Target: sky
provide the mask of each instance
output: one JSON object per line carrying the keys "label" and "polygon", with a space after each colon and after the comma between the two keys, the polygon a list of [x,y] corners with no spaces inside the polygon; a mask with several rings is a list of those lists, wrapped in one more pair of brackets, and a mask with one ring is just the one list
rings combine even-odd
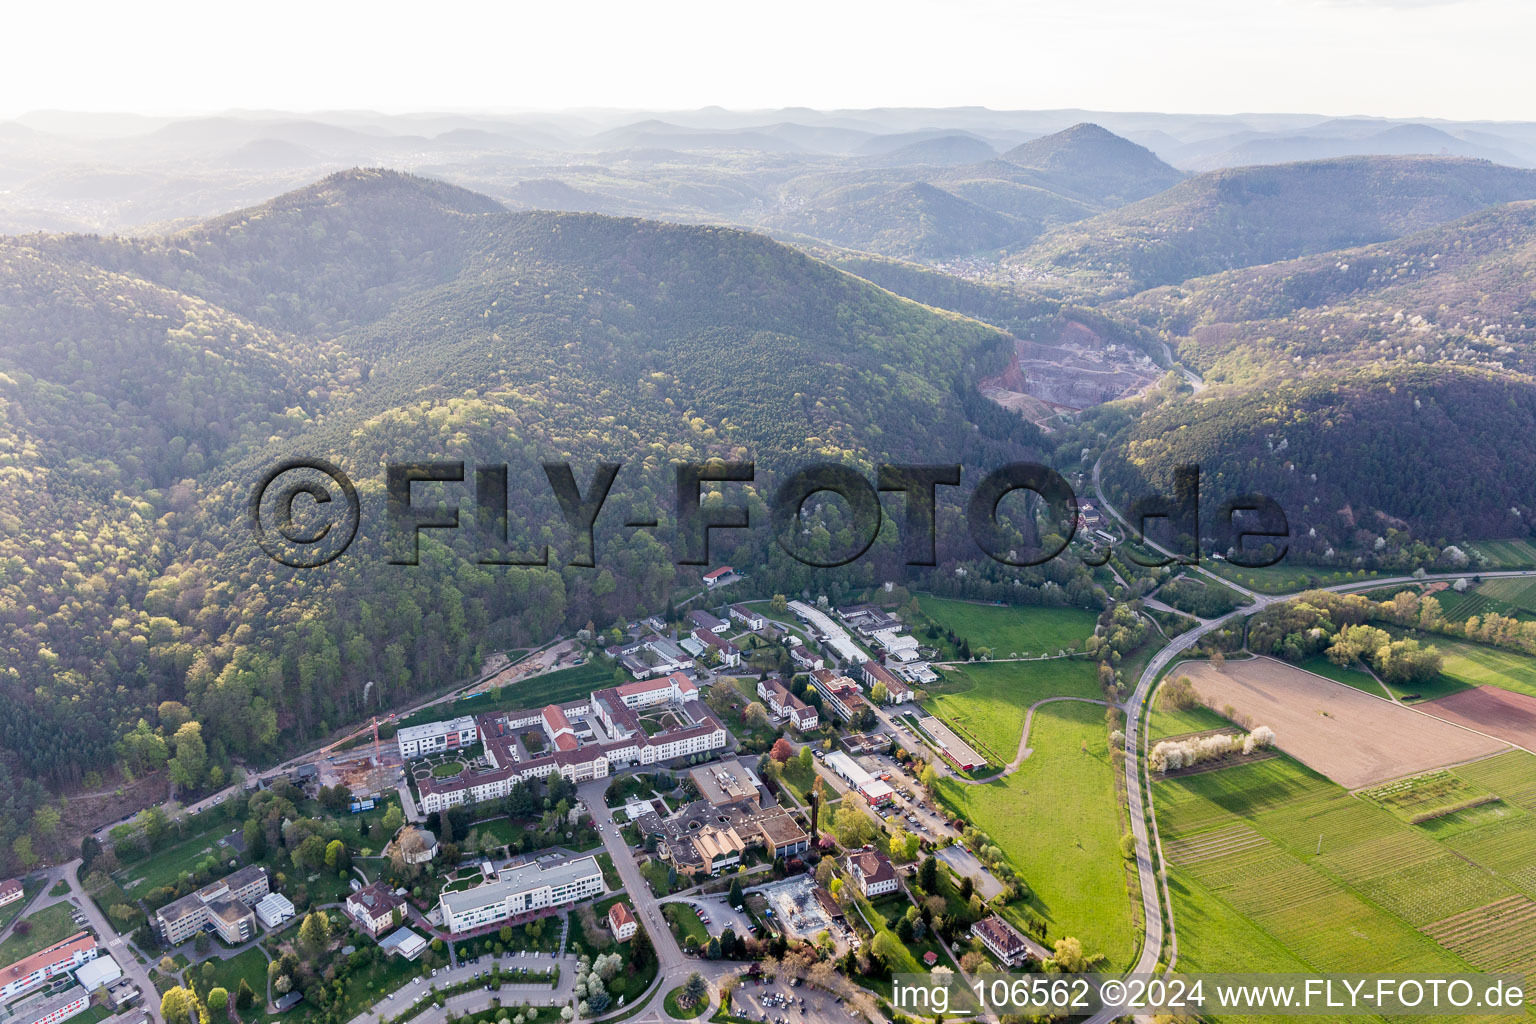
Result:
{"label": "sky", "polygon": [[1536,31],[1536,3],[1522,0],[953,0],[777,0],[771,3],[674,2],[396,3],[387,0],[101,3],[13,3],[0,17],[0,119],[42,108],[180,115],[234,109],[514,112],[601,107],[668,111],[714,105],[735,109],[977,105],[1001,109],[1075,108],[1200,113],[1282,112],[1536,121],[1536,66],[1528,52]]}

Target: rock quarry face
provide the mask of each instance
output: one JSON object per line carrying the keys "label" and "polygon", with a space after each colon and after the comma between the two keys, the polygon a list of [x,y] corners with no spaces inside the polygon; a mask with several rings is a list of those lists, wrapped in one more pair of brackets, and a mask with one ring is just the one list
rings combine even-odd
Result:
{"label": "rock quarry face", "polygon": [[1002,373],[979,382],[982,394],[1038,423],[1062,410],[1080,410],[1143,391],[1157,381],[1162,371],[1142,353],[1107,341],[1089,327],[1073,319],[1055,322],[1038,340],[1017,340],[1013,359]]}

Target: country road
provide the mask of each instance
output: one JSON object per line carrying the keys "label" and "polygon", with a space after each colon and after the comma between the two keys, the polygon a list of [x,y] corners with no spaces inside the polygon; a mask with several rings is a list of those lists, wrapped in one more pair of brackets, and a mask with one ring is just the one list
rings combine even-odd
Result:
{"label": "country road", "polygon": [[[1124,708],[1127,720],[1124,764],[1129,814],[1136,850],[1136,861],[1145,923],[1141,954],[1131,973],[1152,974],[1161,958],[1164,941],[1163,902],[1168,901],[1168,918],[1172,925],[1172,907],[1165,887],[1160,894],[1157,873],[1154,869],[1142,789],[1141,713],[1162,670],[1209,633],[1311,589],[1340,593],[1435,579],[1454,579],[1477,575],[1484,578],[1507,576],[1524,577],[1536,576],[1536,570],[1466,571],[1376,578],[1273,595],[1257,593],[1196,564],[1189,567],[1245,595],[1252,603],[1217,619],[1203,620],[1194,628],[1177,636],[1148,662]],[[1093,489],[1101,507],[1123,525],[1128,532],[1131,528],[1122,514],[1107,499],[1100,484],[1100,463],[1096,460],[1092,474]],[[1107,1008],[1086,1019],[1088,1024],[1106,1024],[1121,1015]],[[1177,959],[1176,927],[1172,929],[1168,969],[1172,969]],[[1148,539],[1145,544],[1162,554],[1174,557],[1173,553]]]}

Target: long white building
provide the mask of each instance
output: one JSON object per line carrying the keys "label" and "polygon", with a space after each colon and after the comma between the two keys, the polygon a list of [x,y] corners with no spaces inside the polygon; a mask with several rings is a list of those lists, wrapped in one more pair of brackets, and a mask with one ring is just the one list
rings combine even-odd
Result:
{"label": "long white building", "polygon": [[588,856],[544,868],[535,862],[501,871],[496,881],[465,890],[441,893],[440,900],[442,918],[451,933],[462,933],[536,911],[570,904],[602,895],[606,892],[601,869],[595,857]]}
{"label": "long white building", "polygon": [[798,619],[808,625],[815,636],[827,644],[841,661],[857,665],[869,660],[869,656],[856,644],[846,630],[825,613],[803,601],[791,601],[788,606]]}
{"label": "long white building", "polygon": [[0,1000],[6,1001],[30,991],[57,977],[75,969],[98,955],[99,948],[95,939],[90,933],[82,931],[16,962],[0,970]]}

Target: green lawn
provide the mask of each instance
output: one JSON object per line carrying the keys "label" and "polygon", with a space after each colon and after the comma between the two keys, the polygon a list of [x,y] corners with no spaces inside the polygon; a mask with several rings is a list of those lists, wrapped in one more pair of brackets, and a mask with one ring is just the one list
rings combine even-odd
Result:
{"label": "green lawn", "polygon": [[985,785],[966,786],[947,778],[940,782],[940,797],[960,816],[989,834],[1031,891],[1030,906],[1047,922],[1050,941],[1069,935],[1079,937],[1087,950],[1104,954],[1115,970],[1128,966],[1136,943],[1119,842],[1121,832],[1102,706],[1063,701],[1037,710],[1030,739],[1034,752],[1011,777]]}
{"label": "green lawn", "polygon": [[1028,707],[1048,696],[1076,696],[1097,699],[1103,697],[1097,681],[1097,664],[1085,659],[1051,659],[1046,661],[973,663],[944,670],[944,682],[928,687],[929,697],[923,707],[958,728],[963,738],[973,738],[984,747],[977,751],[997,766],[1008,764],[1016,755]]}
{"label": "green lawn", "polygon": [[202,964],[188,972],[187,979],[192,982],[200,997],[206,999],[208,992],[215,987],[226,988],[232,1005],[242,977],[255,993],[257,1001],[252,1010],[265,1006],[267,987],[267,960],[260,949],[251,948],[228,960],[210,960],[205,963],[214,965],[211,978],[205,976]]}
{"label": "green lawn", "polygon": [[680,1020],[687,1020],[695,1018],[701,1015],[708,1009],[709,1001],[707,996],[701,998],[696,1005],[688,1009],[684,1009],[682,1001],[684,986],[680,985],[667,993],[664,999],[664,1008],[670,1017]]}
{"label": "green lawn", "polygon": [[1298,664],[1297,667],[1378,697],[1385,697],[1387,692],[1371,673],[1364,669],[1356,666],[1342,667],[1335,664],[1324,655],[1316,655]]}
{"label": "green lawn", "polygon": [[[995,658],[1056,653],[1060,650],[1079,651],[1094,628],[1097,617],[1094,612],[1076,608],[994,605],[923,595],[919,600],[922,611],[942,628],[952,630],[969,643],[973,652],[978,648],[989,648]],[[924,630],[912,624],[920,640],[931,643]],[[947,646],[940,637],[939,646]]]}
{"label": "green lawn", "polygon": [[654,895],[658,897],[669,895],[670,891],[668,884],[668,865],[656,858],[652,858],[641,865],[640,870],[650,886]]}
{"label": "green lawn", "polygon": [[681,944],[686,945],[689,938],[693,938],[695,947],[702,947],[708,943],[710,936],[709,931],[691,905],[682,903],[670,903],[663,906],[663,914]]}
{"label": "green lawn", "polygon": [[229,871],[231,861],[238,861],[239,857],[231,847],[217,845],[217,840],[231,833],[232,826],[221,812],[216,817],[181,839],[154,852],[142,859],[121,867],[113,876],[126,893],[139,900],[151,890],[163,886],[174,886],[181,878],[192,874],[200,862],[213,855],[218,858],[220,868],[213,873],[218,877]]}
{"label": "green lawn", "polygon": [[[1536,844],[1530,841],[1530,814],[1506,813],[1449,831],[1446,843],[1435,830],[1408,823],[1419,809],[1433,809],[1486,789],[1508,797],[1499,788],[1530,786],[1531,759],[1504,762],[1506,755],[1412,782],[1378,787],[1367,796],[1355,796],[1285,756],[1154,783],[1153,798],[1166,855],[1182,968],[1192,971],[1301,972],[1356,970],[1416,972],[1469,971],[1510,941],[1489,929],[1453,949],[1435,943],[1436,923],[1516,895],[1536,864]],[[1536,959],[1532,954],[1519,967],[1527,971]]]}
{"label": "green lawn", "polygon": [[480,714],[488,711],[533,708],[586,696],[597,688],[613,683],[616,663],[600,658],[582,665],[530,677],[496,689],[421,709],[400,722],[398,727],[402,728],[465,715]]}
{"label": "green lawn", "polygon": [[[342,996],[334,1011],[337,1019],[347,1021],[378,1003],[388,995],[422,974],[420,964],[391,954],[380,961],[350,972],[343,983]],[[388,1013],[392,1004],[385,1003],[384,1012]],[[396,1012],[405,1008],[403,1004],[396,1008]]]}
{"label": "green lawn", "polygon": [[1153,743],[1162,739],[1231,726],[1230,722],[1213,710],[1202,705],[1182,710],[1162,710],[1154,705],[1148,730],[1148,737]]}
{"label": "green lawn", "polygon": [[23,883],[23,897],[0,909],[0,931],[4,930],[21,912],[30,902],[41,888],[42,884],[41,879],[26,879]]}
{"label": "green lawn", "polygon": [[[122,890],[116,882],[108,878],[106,884],[97,891],[88,893],[103,915],[122,931],[131,931],[143,923],[145,919],[140,906]],[[131,906],[135,911],[137,916],[130,922],[119,922],[111,916],[111,907],[119,905]]]}
{"label": "green lawn", "polygon": [[794,794],[803,806],[809,806],[809,795],[814,785],[815,773],[814,767],[806,768],[801,765],[798,757],[793,757],[780,768],[780,779]]}
{"label": "green lawn", "polygon": [[71,921],[72,907],[67,903],[57,903],[33,912],[22,920],[30,927],[26,935],[12,933],[4,942],[0,942],[0,964],[10,964],[58,942],[83,929]]}

